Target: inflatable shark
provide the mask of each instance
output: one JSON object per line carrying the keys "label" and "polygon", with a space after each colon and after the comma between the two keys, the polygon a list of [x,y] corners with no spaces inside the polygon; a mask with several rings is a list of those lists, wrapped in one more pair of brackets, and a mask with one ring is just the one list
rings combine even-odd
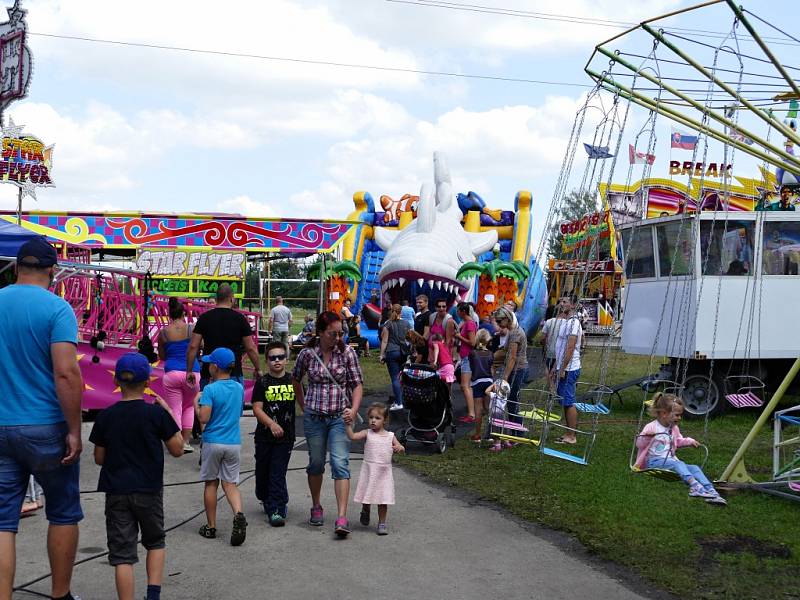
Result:
{"label": "inflatable shark", "polygon": [[443,155],[437,151],[434,155],[434,187],[428,183],[422,184],[417,209],[417,218],[402,230],[375,229],[375,241],[386,253],[379,275],[382,293],[391,302],[398,302],[403,299],[411,299],[411,284],[417,283],[416,293],[420,293],[426,285],[433,296],[446,296],[449,301],[465,299],[469,291],[464,282],[458,280],[455,275],[463,264],[492,249],[498,239],[497,232],[493,230],[477,233],[466,232],[461,225],[462,213],[455,199],[450,174]]}

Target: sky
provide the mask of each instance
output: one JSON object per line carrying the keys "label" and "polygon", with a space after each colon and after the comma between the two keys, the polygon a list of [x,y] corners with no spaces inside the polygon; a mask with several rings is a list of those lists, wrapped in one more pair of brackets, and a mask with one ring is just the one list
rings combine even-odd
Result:
{"label": "sky", "polygon": [[[532,17],[531,12],[630,22],[691,5],[677,0],[623,3],[616,0],[455,0],[446,8],[386,0],[144,1],[131,2],[24,0],[35,68],[28,97],[11,105],[4,115],[55,147],[52,174],[56,188],[39,189],[36,200],[25,198],[25,209],[111,211],[232,212],[254,217],[343,218],[353,209],[352,196],[358,189],[399,198],[433,179],[432,153],[437,150],[446,154],[457,191],[476,190],[491,207],[511,209],[518,189],[534,193],[534,223],[540,227],[550,204],[576,114],[593,83],[582,70],[595,44],[620,32],[621,28]],[[216,51],[212,54],[126,46],[48,37],[40,34],[67,36]],[[778,22],[796,10],[787,2],[746,2],[751,9]],[[664,120],[658,124],[657,169],[665,172],[670,125]],[[731,19],[717,22],[688,17],[676,21],[685,27],[727,32]],[[263,59],[270,57],[401,68],[403,72]],[[524,82],[419,74],[410,71],[433,71],[529,80]],[[0,185],[0,209],[16,207],[16,187]],[[633,111],[625,135],[645,123],[643,111]],[[455,4],[485,7],[479,10],[455,10]],[[528,13],[491,14],[491,8]],[[755,163],[742,165],[755,175]],[[593,127],[581,137],[591,141]]]}

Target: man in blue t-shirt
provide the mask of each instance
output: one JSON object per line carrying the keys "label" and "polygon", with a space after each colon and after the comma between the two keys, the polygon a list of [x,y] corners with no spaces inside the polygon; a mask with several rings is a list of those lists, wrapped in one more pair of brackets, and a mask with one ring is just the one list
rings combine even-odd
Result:
{"label": "man in blue t-shirt", "polygon": [[81,403],[83,384],[76,353],[78,337],[76,317],[69,303],[48,291],[57,261],[57,253],[44,237],[38,236],[23,244],[17,253],[17,283],[0,290],[0,348],[4,369],[0,382],[0,465],[0,598],[11,598],[15,567],[15,539],[21,509],[31,474],[40,483],[47,498],[45,509],[49,525],[47,540],[52,576],[51,598],[71,600],[70,585],[78,538],[78,523],[83,517],[80,505],[78,460],[82,449],[81,434]]}
{"label": "man in blue t-shirt", "polygon": [[242,412],[243,386],[231,378],[231,371],[235,368],[236,358],[232,350],[224,347],[218,347],[208,355],[203,356],[202,360],[208,367],[212,382],[203,389],[199,402],[199,420],[203,427],[200,478],[205,482],[204,503],[208,522],[200,528],[199,534],[207,538],[216,538],[216,515],[218,487],[221,480],[224,493],[234,514],[230,545],[239,546],[245,541],[247,522],[242,511],[241,495],[238,488],[240,465],[241,439],[239,420]]}

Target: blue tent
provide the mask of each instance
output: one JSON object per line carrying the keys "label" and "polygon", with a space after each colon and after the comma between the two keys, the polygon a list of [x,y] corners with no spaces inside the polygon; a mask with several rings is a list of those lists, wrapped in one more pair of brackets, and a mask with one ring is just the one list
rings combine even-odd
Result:
{"label": "blue tent", "polygon": [[28,230],[18,226],[3,219],[0,219],[0,256],[16,257],[19,248],[28,240],[38,235]]}

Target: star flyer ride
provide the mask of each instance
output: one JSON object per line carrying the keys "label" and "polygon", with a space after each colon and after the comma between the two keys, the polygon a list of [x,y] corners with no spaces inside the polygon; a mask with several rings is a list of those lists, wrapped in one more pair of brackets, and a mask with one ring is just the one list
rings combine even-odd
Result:
{"label": "star flyer ride", "polygon": [[382,306],[407,300],[413,308],[416,295],[426,294],[432,307],[438,299],[444,298],[450,306],[462,300],[475,302],[481,319],[508,300],[516,303],[519,322],[529,334],[533,333],[544,313],[546,303],[544,278],[531,252],[531,193],[523,190],[516,195],[513,211],[487,208],[482,198],[474,192],[454,194],[444,155],[434,153],[435,186],[424,184],[419,196],[407,195],[396,201],[388,196],[380,197],[380,211],[369,192],[356,192],[353,197],[355,209],[346,220],[359,223],[344,239],[341,257],[359,266],[361,281],[350,280],[347,289],[328,298],[329,302],[340,299],[342,293],[353,299],[354,313],[362,315],[361,334],[373,344],[378,344],[377,327]]}
{"label": "star flyer ride", "polygon": [[[52,291],[65,299],[74,309],[79,331],[78,358],[85,386],[82,409],[88,413],[107,407],[120,397],[113,383],[114,364],[125,352],[138,351],[148,356],[153,367],[150,384],[146,391],[148,398],[162,393],[163,365],[154,351],[160,330],[169,324],[168,296],[157,291],[165,289],[182,298],[188,323],[193,323],[199,315],[215,307],[212,298],[221,282],[241,285],[248,252],[274,252],[287,253],[330,252],[353,224],[342,222],[245,218],[238,215],[188,215],[119,213],[115,214],[23,212],[20,219],[23,227],[14,226],[15,215],[0,213],[0,287],[13,283],[13,268],[17,249],[32,235],[44,235],[58,248],[60,258]],[[90,263],[93,252],[134,257],[142,270],[125,269]],[[259,313],[239,310],[247,319],[254,332],[259,332]],[[254,381],[245,378],[246,399]]]}

